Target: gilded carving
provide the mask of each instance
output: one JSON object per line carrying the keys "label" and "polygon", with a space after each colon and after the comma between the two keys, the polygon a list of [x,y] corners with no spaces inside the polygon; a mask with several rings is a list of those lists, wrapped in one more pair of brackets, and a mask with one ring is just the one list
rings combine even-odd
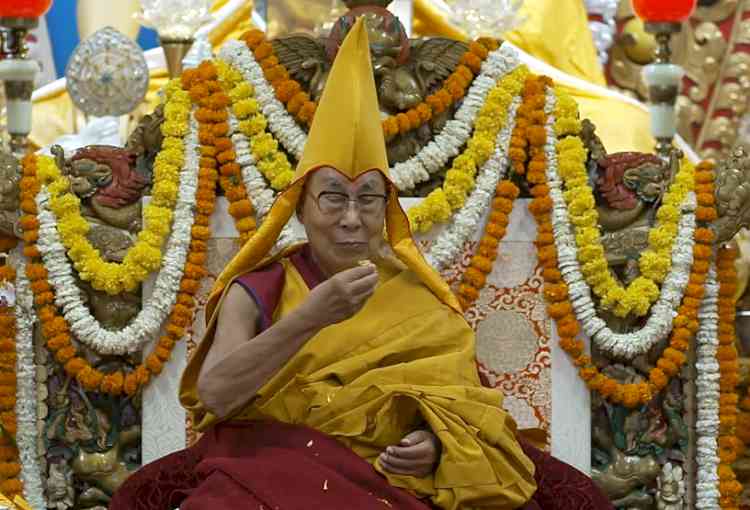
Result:
{"label": "gilded carving", "polygon": [[[375,10],[364,13],[371,43],[372,59],[381,111],[385,114],[396,114],[418,105],[434,90],[435,86],[450,75],[468,48],[467,43],[443,38],[433,38],[422,40],[408,40],[403,24],[386,10]],[[300,81],[313,99],[319,98],[325,84],[336,48],[352,20],[348,15],[338,19],[329,38],[319,38],[304,34],[295,34],[274,38],[271,42],[279,60],[288,70],[291,76]],[[427,144],[442,127],[446,119],[445,115],[438,115],[420,129],[401,135],[389,136],[387,140],[388,157],[391,164],[406,160]],[[381,2],[384,6],[390,2]],[[370,1],[365,4],[376,4]]]}
{"label": "gilded carving", "polygon": [[[745,113],[748,96],[748,82],[750,78],[750,56],[745,46],[750,40],[748,32],[750,21],[741,19],[750,4],[736,0],[718,2],[698,8],[681,33],[672,38],[673,61],[683,66],[686,72],[682,93],[677,101],[678,133],[704,157],[719,160],[735,146],[739,134],[737,127],[740,117]],[[645,32],[642,21],[635,16],[628,0],[621,0],[617,15],[620,31],[612,48],[607,71],[611,84],[644,100],[649,97],[641,76],[642,67],[652,60],[655,46],[653,37]]]}
{"label": "gilded carving", "polygon": [[703,22],[694,28],[686,24],[686,33],[682,40],[683,44],[675,52],[675,60],[682,63],[688,77],[692,81],[691,86],[686,90],[687,94],[692,101],[697,103],[706,99],[710,89],[718,78],[727,44],[720,29],[714,22]]}

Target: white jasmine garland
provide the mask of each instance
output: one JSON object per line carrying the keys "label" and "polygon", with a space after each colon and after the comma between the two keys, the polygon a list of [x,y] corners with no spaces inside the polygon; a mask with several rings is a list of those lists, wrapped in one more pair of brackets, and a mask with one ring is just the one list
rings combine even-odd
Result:
{"label": "white jasmine garland", "polygon": [[[257,168],[255,158],[252,152],[249,138],[238,129],[238,120],[230,109],[228,121],[231,137],[236,155],[236,162],[240,165],[243,184],[250,201],[255,211],[257,225],[260,226],[273,205],[277,195],[275,191],[267,185],[266,181]],[[291,224],[287,223],[283,228],[275,245],[274,252],[301,240],[294,232]]]}
{"label": "white jasmine garland", "polygon": [[[475,78],[454,118],[448,121],[440,133],[416,154],[407,161],[395,164],[389,171],[391,178],[400,190],[413,189],[415,185],[429,179],[430,175],[443,169],[449,160],[459,154],[460,149],[465,145],[471,134],[476,116],[484,104],[488,93],[497,84],[498,80],[513,70],[520,64],[516,52],[508,46],[504,45],[490,53],[482,66],[480,74]],[[273,88],[267,81],[260,66],[247,46],[239,41],[229,41],[220,52],[220,58],[239,70],[245,80],[252,84],[255,90],[255,97],[268,121],[269,129],[291,155],[299,160],[308,136],[276,97]]]}
{"label": "white jasmine garland", "polygon": [[475,187],[463,206],[454,216],[451,224],[442,232],[436,238],[425,255],[427,262],[440,272],[452,263],[463,251],[465,244],[474,234],[484,218],[485,213],[488,209],[495,194],[496,187],[501,179],[505,177],[509,165],[508,156],[508,151],[511,135],[515,126],[516,112],[521,102],[521,98],[515,97],[508,109],[505,125],[498,135],[495,150],[492,155],[480,170]]}
{"label": "white jasmine garland", "polygon": [[689,193],[682,205],[682,214],[672,252],[672,266],[662,285],[659,299],[652,307],[646,324],[638,330],[630,333],[614,333],[597,314],[590,287],[584,279],[577,256],[577,245],[573,236],[573,227],[569,220],[567,206],[563,196],[562,183],[557,172],[558,167],[554,111],[556,99],[553,89],[548,89],[545,108],[547,115],[547,143],[545,147],[547,162],[547,175],[553,207],[552,212],[552,224],[555,243],[558,253],[558,266],[569,291],[571,302],[576,316],[584,331],[603,352],[612,357],[630,359],[647,352],[671,332],[677,309],[684,295],[693,261],[693,241],[696,224],[695,213],[696,201],[694,193]]}
{"label": "white jasmine garland", "polygon": [[718,454],[720,383],[720,372],[716,354],[718,343],[718,296],[719,288],[716,278],[715,263],[712,263],[705,286],[705,294],[698,315],[700,325],[696,338],[697,342],[696,357],[696,394],[697,412],[695,429],[697,438],[696,458],[697,468],[696,491],[696,508],[703,510],[719,509],[719,480],[717,471],[720,460]]}
{"label": "white jasmine garland", "polygon": [[34,359],[34,346],[33,335],[35,316],[30,285],[25,273],[25,262],[19,261],[17,267],[15,315],[16,319],[16,376],[17,382],[15,411],[17,424],[16,442],[18,447],[20,463],[22,467],[20,478],[23,483],[23,496],[32,508],[39,509],[46,508],[46,504],[37,449],[37,403],[36,370]]}
{"label": "white jasmine garland", "polygon": [[35,199],[39,210],[38,218],[40,223],[38,247],[49,276],[49,280],[56,293],[55,301],[77,339],[99,353],[120,355],[135,352],[141,349],[158,334],[160,328],[174,306],[185,266],[191,238],[191,231],[194,221],[194,206],[198,183],[199,160],[198,151],[197,123],[191,115],[189,131],[185,139],[185,165],[180,175],[178,198],[174,212],[173,228],[168,240],[162,261],[162,266],[156,278],[153,294],[130,324],[120,331],[110,331],[101,326],[84,302],[81,291],[76,284],[75,272],[67,257],[56,227],[56,217],[49,207],[49,195],[44,186]]}

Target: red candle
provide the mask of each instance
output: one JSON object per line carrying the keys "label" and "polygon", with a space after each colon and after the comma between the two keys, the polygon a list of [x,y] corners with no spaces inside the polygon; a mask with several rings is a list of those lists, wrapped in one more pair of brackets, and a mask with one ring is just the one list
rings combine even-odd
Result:
{"label": "red candle", "polygon": [[692,13],[696,5],[696,0],[631,0],[634,11],[640,18],[647,22],[668,22],[679,23],[687,19]]}
{"label": "red candle", "polygon": [[53,0],[0,0],[0,17],[34,18],[38,18],[46,13]]}

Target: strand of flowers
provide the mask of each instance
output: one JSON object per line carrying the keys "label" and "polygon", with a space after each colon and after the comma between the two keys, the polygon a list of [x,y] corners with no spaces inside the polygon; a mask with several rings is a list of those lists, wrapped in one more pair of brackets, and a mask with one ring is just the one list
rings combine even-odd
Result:
{"label": "strand of flowers", "polygon": [[515,97],[509,109],[509,120],[498,135],[495,150],[492,156],[480,171],[475,188],[460,211],[456,213],[451,224],[432,242],[425,256],[429,264],[440,272],[455,260],[462,251],[471,236],[475,233],[477,225],[481,223],[485,213],[490,206],[493,196],[500,181],[505,177],[508,167],[508,150],[510,137],[516,123],[516,113],[521,101],[521,97]]}
{"label": "strand of flowers", "polygon": [[[264,115],[260,112],[258,101],[253,97],[248,97],[254,94],[254,86],[243,79],[242,75],[237,68],[233,67],[221,60],[217,60],[221,84],[234,92],[233,105],[229,112],[230,124],[230,134],[232,134],[235,150],[253,158],[253,163],[273,189],[283,190],[290,184],[294,177],[294,170],[287,157],[278,147],[278,143],[267,130],[268,123]],[[244,95],[245,99],[234,100]]]}
{"label": "strand of flowers", "polygon": [[519,112],[519,118],[510,141],[509,157],[514,173],[521,175],[526,174],[527,160],[529,173],[527,180],[533,183],[540,182],[539,173],[544,171],[546,163],[543,147],[546,141],[546,134],[545,125],[547,121],[547,115],[544,109],[545,103],[544,85],[541,83],[542,90],[535,90],[534,98],[529,101],[525,101]]}
{"label": "strand of flowers", "polygon": [[[230,203],[229,212],[234,219],[242,245],[250,238],[256,229],[253,205],[250,201],[240,179],[241,170],[232,141],[229,137],[229,112],[227,106],[216,101],[212,104],[207,103],[201,106],[196,113],[196,117],[199,122],[199,134],[203,143],[201,166],[219,165],[220,177],[219,181]],[[197,69],[188,70],[187,82],[193,80],[193,73],[197,76],[214,76],[218,78],[209,80],[203,79],[195,81],[190,90],[190,94],[195,103],[200,103],[209,95],[210,91],[218,87],[226,92],[227,96],[237,110],[244,112],[253,108],[257,111],[257,103],[251,98],[253,91],[251,86],[235,87],[233,81],[217,79],[222,75],[227,76],[232,70],[220,60],[215,64],[205,60]]]}
{"label": "strand of flowers", "polygon": [[[206,115],[199,129],[199,137],[203,143],[201,165],[211,166],[211,158],[215,158],[214,166],[220,165],[221,174],[225,177],[242,175],[245,186],[241,187],[241,181],[229,188],[235,198],[243,192],[248,203],[235,203],[236,207],[230,210],[234,217],[243,242],[250,238],[258,225],[252,213],[252,203],[248,194],[248,189],[264,198],[268,195],[263,188],[257,186],[257,170],[252,173],[249,167],[254,167],[257,156],[258,164],[272,183],[284,187],[291,182],[293,172],[285,154],[278,150],[278,144],[271,136],[264,133],[266,121],[262,115],[258,116],[254,100],[248,96],[254,92],[252,84],[240,82],[241,74],[220,59],[218,66],[206,60],[196,69],[183,72],[183,86],[190,90],[191,97],[201,106],[212,108],[214,115]],[[235,113],[244,116],[243,121],[234,120],[241,131],[255,134],[250,143],[245,140],[234,140],[229,136],[234,136],[232,125]],[[290,225],[285,225],[274,248],[282,248],[297,240]],[[270,209],[272,202],[262,204],[262,214],[256,219],[261,220]],[[216,94],[214,98],[205,95],[207,91],[218,91],[229,89],[228,94]],[[240,216],[249,210],[251,214],[246,217]],[[231,112],[227,107],[234,102]],[[220,121],[211,123],[211,119]]]}
{"label": "strand of flowers", "polygon": [[[191,119],[188,133],[184,141],[184,167],[181,172],[177,201],[174,211],[174,226],[167,242],[161,268],[155,280],[152,295],[143,305],[137,316],[121,331],[111,331],[102,326],[85,303],[80,289],[76,284],[74,270],[67,257],[56,227],[57,219],[51,210],[41,211],[38,201],[47,201],[43,192],[36,194],[39,228],[45,234],[39,238],[37,246],[49,275],[49,280],[55,291],[55,301],[77,339],[101,354],[124,354],[138,351],[156,336],[175,304],[190,246],[191,230],[194,220],[194,206],[198,184],[199,161],[196,152],[198,143],[195,119]],[[36,161],[40,167],[53,163],[49,158],[39,157]]]}
{"label": "strand of flowers", "polygon": [[[17,328],[14,303],[5,302],[0,304],[0,431],[0,491],[11,498],[23,492],[23,485],[19,477],[21,470],[21,465],[19,461],[19,453],[15,443],[17,431],[16,404],[17,383],[16,374],[16,363],[17,357],[15,343]],[[0,287],[15,286],[16,276],[15,270],[5,260],[0,267]]]}
{"label": "strand of flowers", "polygon": [[[545,297],[548,302],[548,313],[556,322],[561,348],[571,356],[575,365],[579,367],[579,374],[591,390],[598,391],[606,400],[632,408],[650,401],[654,393],[664,388],[686,360],[685,352],[691,339],[698,327],[696,318],[711,254],[712,232],[708,228],[697,229],[696,237],[700,231],[707,243],[697,243],[694,249],[694,261],[690,279],[694,284],[695,295],[684,297],[675,320],[669,347],[665,349],[655,366],[649,374],[649,382],[623,384],[601,373],[590,357],[584,354],[584,342],[576,338],[580,331],[571,300],[578,300],[586,284],[580,281],[569,288],[562,276],[569,271],[575,256],[570,253],[558,252],[555,240],[563,231],[553,229],[552,218],[562,210],[554,207],[550,187],[543,181],[532,186],[533,199],[528,208],[538,223],[537,251],[544,269]],[[545,153],[551,185],[558,179],[554,172],[558,165],[558,155],[553,147],[556,136],[553,127],[558,122],[554,117],[557,99],[550,89],[545,109],[549,116],[547,124],[548,144]],[[696,178],[700,181],[714,178],[710,167],[699,166]]]}
{"label": "strand of flowers", "polygon": [[[84,389],[117,395],[124,391],[130,395],[135,394],[152,376],[160,373],[170,356],[175,343],[184,336],[186,328],[192,321],[195,304],[195,297],[200,285],[200,280],[206,273],[204,266],[207,258],[206,240],[210,237],[209,228],[200,224],[207,223],[214,204],[214,192],[217,176],[214,169],[200,169],[197,196],[202,193],[205,198],[202,210],[196,216],[196,223],[191,229],[191,249],[180,284],[180,291],[166,327],[167,334],[163,336],[147,359],[130,373],[117,372],[106,374],[91,366],[78,352],[72,341],[69,323],[56,311],[54,290],[47,280],[48,273],[40,258],[40,253],[36,245],[39,234],[39,230],[23,232],[27,245],[24,252],[33,259],[26,267],[26,273],[29,279],[46,346],[69,374],[77,379]],[[36,178],[37,158],[33,154],[23,160],[22,209],[27,216],[37,215],[37,207],[33,197],[40,191],[40,185]]]}
{"label": "strand of flowers", "polygon": [[716,280],[715,265],[712,263],[705,286],[705,294],[698,316],[700,327],[697,334],[696,363],[696,401],[697,405],[696,428],[696,457],[697,469],[696,492],[696,508],[707,509],[719,509],[719,481],[718,470],[719,462],[717,437],[719,432],[719,364],[716,359],[718,341],[717,337],[718,307],[718,286]]}
{"label": "strand of flowers", "polygon": [[498,184],[490,215],[483,234],[478,246],[461,278],[457,292],[457,297],[464,311],[468,310],[473,303],[477,300],[486,283],[488,275],[492,272],[493,264],[497,257],[499,244],[505,236],[509,220],[509,216],[512,211],[513,205],[520,192],[518,188],[511,180],[505,179]]}
{"label": "strand of flowers", "polygon": [[[601,351],[612,357],[630,359],[647,352],[672,331],[675,310],[679,305],[689,284],[689,275],[693,264],[694,236],[698,236],[699,241],[706,244],[713,238],[710,232],[702,228],[696,233],[695,208],[695,195],[689,192],[678,229],[678,236],[672,248],[672,268],[662,286],[659,299],[653,306],[645,325],[633,332],[622,334],[613,332],[599,316],[589,288],[582,274],[567,208],[563,195],[562,186],[558,173],[557,139],[554,125],[547,125],[548,144],[545,150],[550,163],[547,167],[547,176],[553,207],[552,219],[555,242],[560,262],[565,268],[563,279],[573,294],[572,304],[577,318],[584,331]],[[690,293],[701,292],[693,288]],[[700,253],[707,254],[706,248]],[[563,152],[559,157],[565,157]]]}
{"label": "strand of flowers", "polygon": [[[499,184],[496,189],[496,196],[493,200],[489,219],[479,245],[462,277],[457,290],[457,295],[463,309],[467,310],[477,299],[487,280],[487,276],[492,270],[493,264],[497,256],[498,245],[505,235],[515,200],[521,191],[509,178]],[[540,128],[535,123],[540,122],[543,136],[545,118],[543,110],[541,116],[536,115],[538,109],[544,105],[545,85],[552,82],[547,78],[530,75],[526,78],[522,93],[523,99],[517,111],[514,130],[510,143],[512,148],[514,138],[518,132],[524,137],[524,145],[528,144],[530,153],[542,152],[540,145],[544,145],[545,137],[536,140],[532,135],[535,128]]]}
{"label": "strand of flowers", "polygon": [[15,340],[16,348],[16,376],[17,382],[16,405],[17,434],[16,440],[20,462],[22,467],[21,476],[24,497],[32,508],[46,508],[46,504],[37,449],[37,405],[36,366],[34,361],[33,316],[33,299],[25,271],[25,264],[22,259],[17,265],[16,294],[16,304],[15,308],[17,329]]}
{"label": "strand of flowers", "polygon": [[408,211],[409,220],[414,230],[421,232],[429,230],[435,222],[444,222],[449,220],[452,212],[463,207],[467,195],[475,185],[474,178],[477,172],[492,155],[498,134],[509,120],[509,108],[513,98],[519,94],[528,74],[527,67],[519,67],[498,82],[496,87],[489,93],[485,102],[477,117],[474,132],[468,142],[466,150],[453,160],[451,167],[447,172],[442,187],[433,191],[420,203]]}
{"label": "strand of flowers", "polygon": [[[626,287],[622,286],[610,272],[602,244],[594,195],[590,186],[587,166],[587,152],[579,135],[568,128],[565,136],[559,143],[559,153],[566,155],[561,160],[559,171],[565,187],[564,199],[568,205],[570,219],[575,228],[575,241],[578,248],[578,257],[584,277],[601,301],[601,306],[612,310],[619,318],[632,314],[645,317],[651,305],[659,298],[659,285],[666,277],[670,268],[672,247],[676,237],[681,205],[694,186],[691,166],[683,163],[655,216],[660,224],[649,232],[649,246],[639,259],[640,275]],[[578,111],[574,101],[563,93],[559,93],[557,116],[567,128],[575,123],[564,119],[578,118]]]}
{"label": "strand of flowers", "polygon": [[[472,131],[477,113],[482,106],[489,91],[497,85],[497,81],[520,65],[516,51],[506,45],[492,51],[483,65],[481,74],[476,78],[453,119],[449,120],[439,134],[413,157],[390,168],[390,176],[400,190],[413,189],[416,184],[428,180],[432,174],[442,170],[450,159],[457,155],[468,139]],[[254,87],[256,98],[274,136],[282,145],[289,154],[298,159],[301,157],[307,135],[276,97],[272,88],[266,79],[263,71],[246,45],[238,41],[230,41],[221,48],[220,57],[241,72],[246,81]]]}
{"label": "strand of flowers", "polygon": [[[220,184],[229,203],[228,211],[234,219],[236,227],[239,233],[239,241],[242,246],[250,238],[257,228],[256,213],[242,180],[242,168],[240,164],[237,144],[233,141],[236,161],[232,164],[222,165],[219,180]],[[243,115],[243,119],[248,117],[252,113],[257,113],[258,109],[257,101],[252,98],[254,91],[250,85],[245,83],[238,84],[242,77],[234,78],[239,73],[220,60],[215,61],[220,83],[232,101],[232,108]],[[227,108],[226,115],[230,136],[233,131],[236,120],[231,114],[231,110]]]}
{"label": "strand of flowers", "polygon": [[172,81],[166,88],[165,119],[160,129],[165,136],[163,144],[154,164],[154,183],[151,202],[143,209],[144,227],[139,233],[133,246],[129,249],[121,263],[105,262],[98,251],[86,237],[91,225],[81,215],[79,198],[71,192],[69,179],[61,173],[56,164],[40,166],[38,178],[42,184],[48,186],[51,208],[58,218],[58,230],[64,246],[82,280],[91,282],[92,287],[113,295],[126,291],[134,291],[151,273],[159,268],[162,258],[161,247],[169,232],[178,191],[180,170],[184,162],[183,138],[187,132],[190,103],[186,94],[180,90],[178,82]]}
{"label": "strand of flowers", "polygon": [[[425,101],[404,112],[389,116],[381,122],[384,134],[388,138],[400,133],[404,134],[416,129],[433,117],[447,110],[456,101],[464,97],[468,86],[479,72],[490,51],[497,49],[499,44],[495,39],[483,38],[469,44],[469,48],[462,56],[457,67],[445,81],[441,89],[427,97]],[[265,77],[274,89],[277,98],[297,120],[305,124],[311,124],[317,105],[303,89],[300,83],[291,78],[288,71],[275,55],[273,47],[262,30],[253,29],[243,34],[241,38],[263,70]]]}
{"label": "strand of flowers", "polygon": [[[260,225],[270,210],[276,197],[276,193],[267,185],[267,181],[259,171],[256,165],[256,159],[247,136],[234,115],[230,112],[229,122],[231,137],[235,147],[238,162],[241,168],[241,182],[251,202],[256,208],[255,220]],[[291,224],[287,223],[280,233],[273,251],[277,251],[302,240],[294,231]]]}
{"label": "strand of flowers", "polygon": [[733,248],[719,248],[717,255],[717,269],[719,285],[718,312],[718,344],[716,352],[716,359],[719,364],[720,379],[718,452],[720,463],[718,469],[720,500],[721,508],[734,509],[739,508],[739,497],[743,490],[742,484],[738,481],[732,466],[744,448],[744,444],[737,436],[738,397],[736,387],[739,380],[739,367],[735,326],[736,303],[734,297],[737,287],[737,272],[735,266],[738,250]]}

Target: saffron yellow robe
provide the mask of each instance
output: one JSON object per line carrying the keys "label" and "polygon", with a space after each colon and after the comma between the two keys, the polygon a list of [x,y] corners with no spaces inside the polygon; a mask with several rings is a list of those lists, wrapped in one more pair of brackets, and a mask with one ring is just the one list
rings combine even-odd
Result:
{"label": "saffron yellow robe", "polygon": [[[482,387],[475,366],[475,335],[462,316],[443,303],[411,272],[380,268],[381,279],[376,292],[359,313],[349,320],[326,328],[308,342],[232,419],[237,420],[270,419],[313,427],[341,441],[380,470],[376,459],[386,446],[396,444],[424,420],[444,445],[440,462],[433,475],[420,479],[384,473],[393,485],[408,489],[420,497],[429,497],[437,507],[453,510],[475,508],[512,509],[522,506],[535,492],[534,467],[515,438],[516,424],[502,408],[502,395],[495,390]],[[189,363],[182,380],[181,401],[192,412],[197,429],[205,429],[218,421],[199,399],[196,388],[200,368],[212,344],[218,313],[215,313],[206,336]],[[286,278],[280,302],[273,316],[274,322],[288,314],[308,296],[309,288],[289,259],[281,258]]]}

